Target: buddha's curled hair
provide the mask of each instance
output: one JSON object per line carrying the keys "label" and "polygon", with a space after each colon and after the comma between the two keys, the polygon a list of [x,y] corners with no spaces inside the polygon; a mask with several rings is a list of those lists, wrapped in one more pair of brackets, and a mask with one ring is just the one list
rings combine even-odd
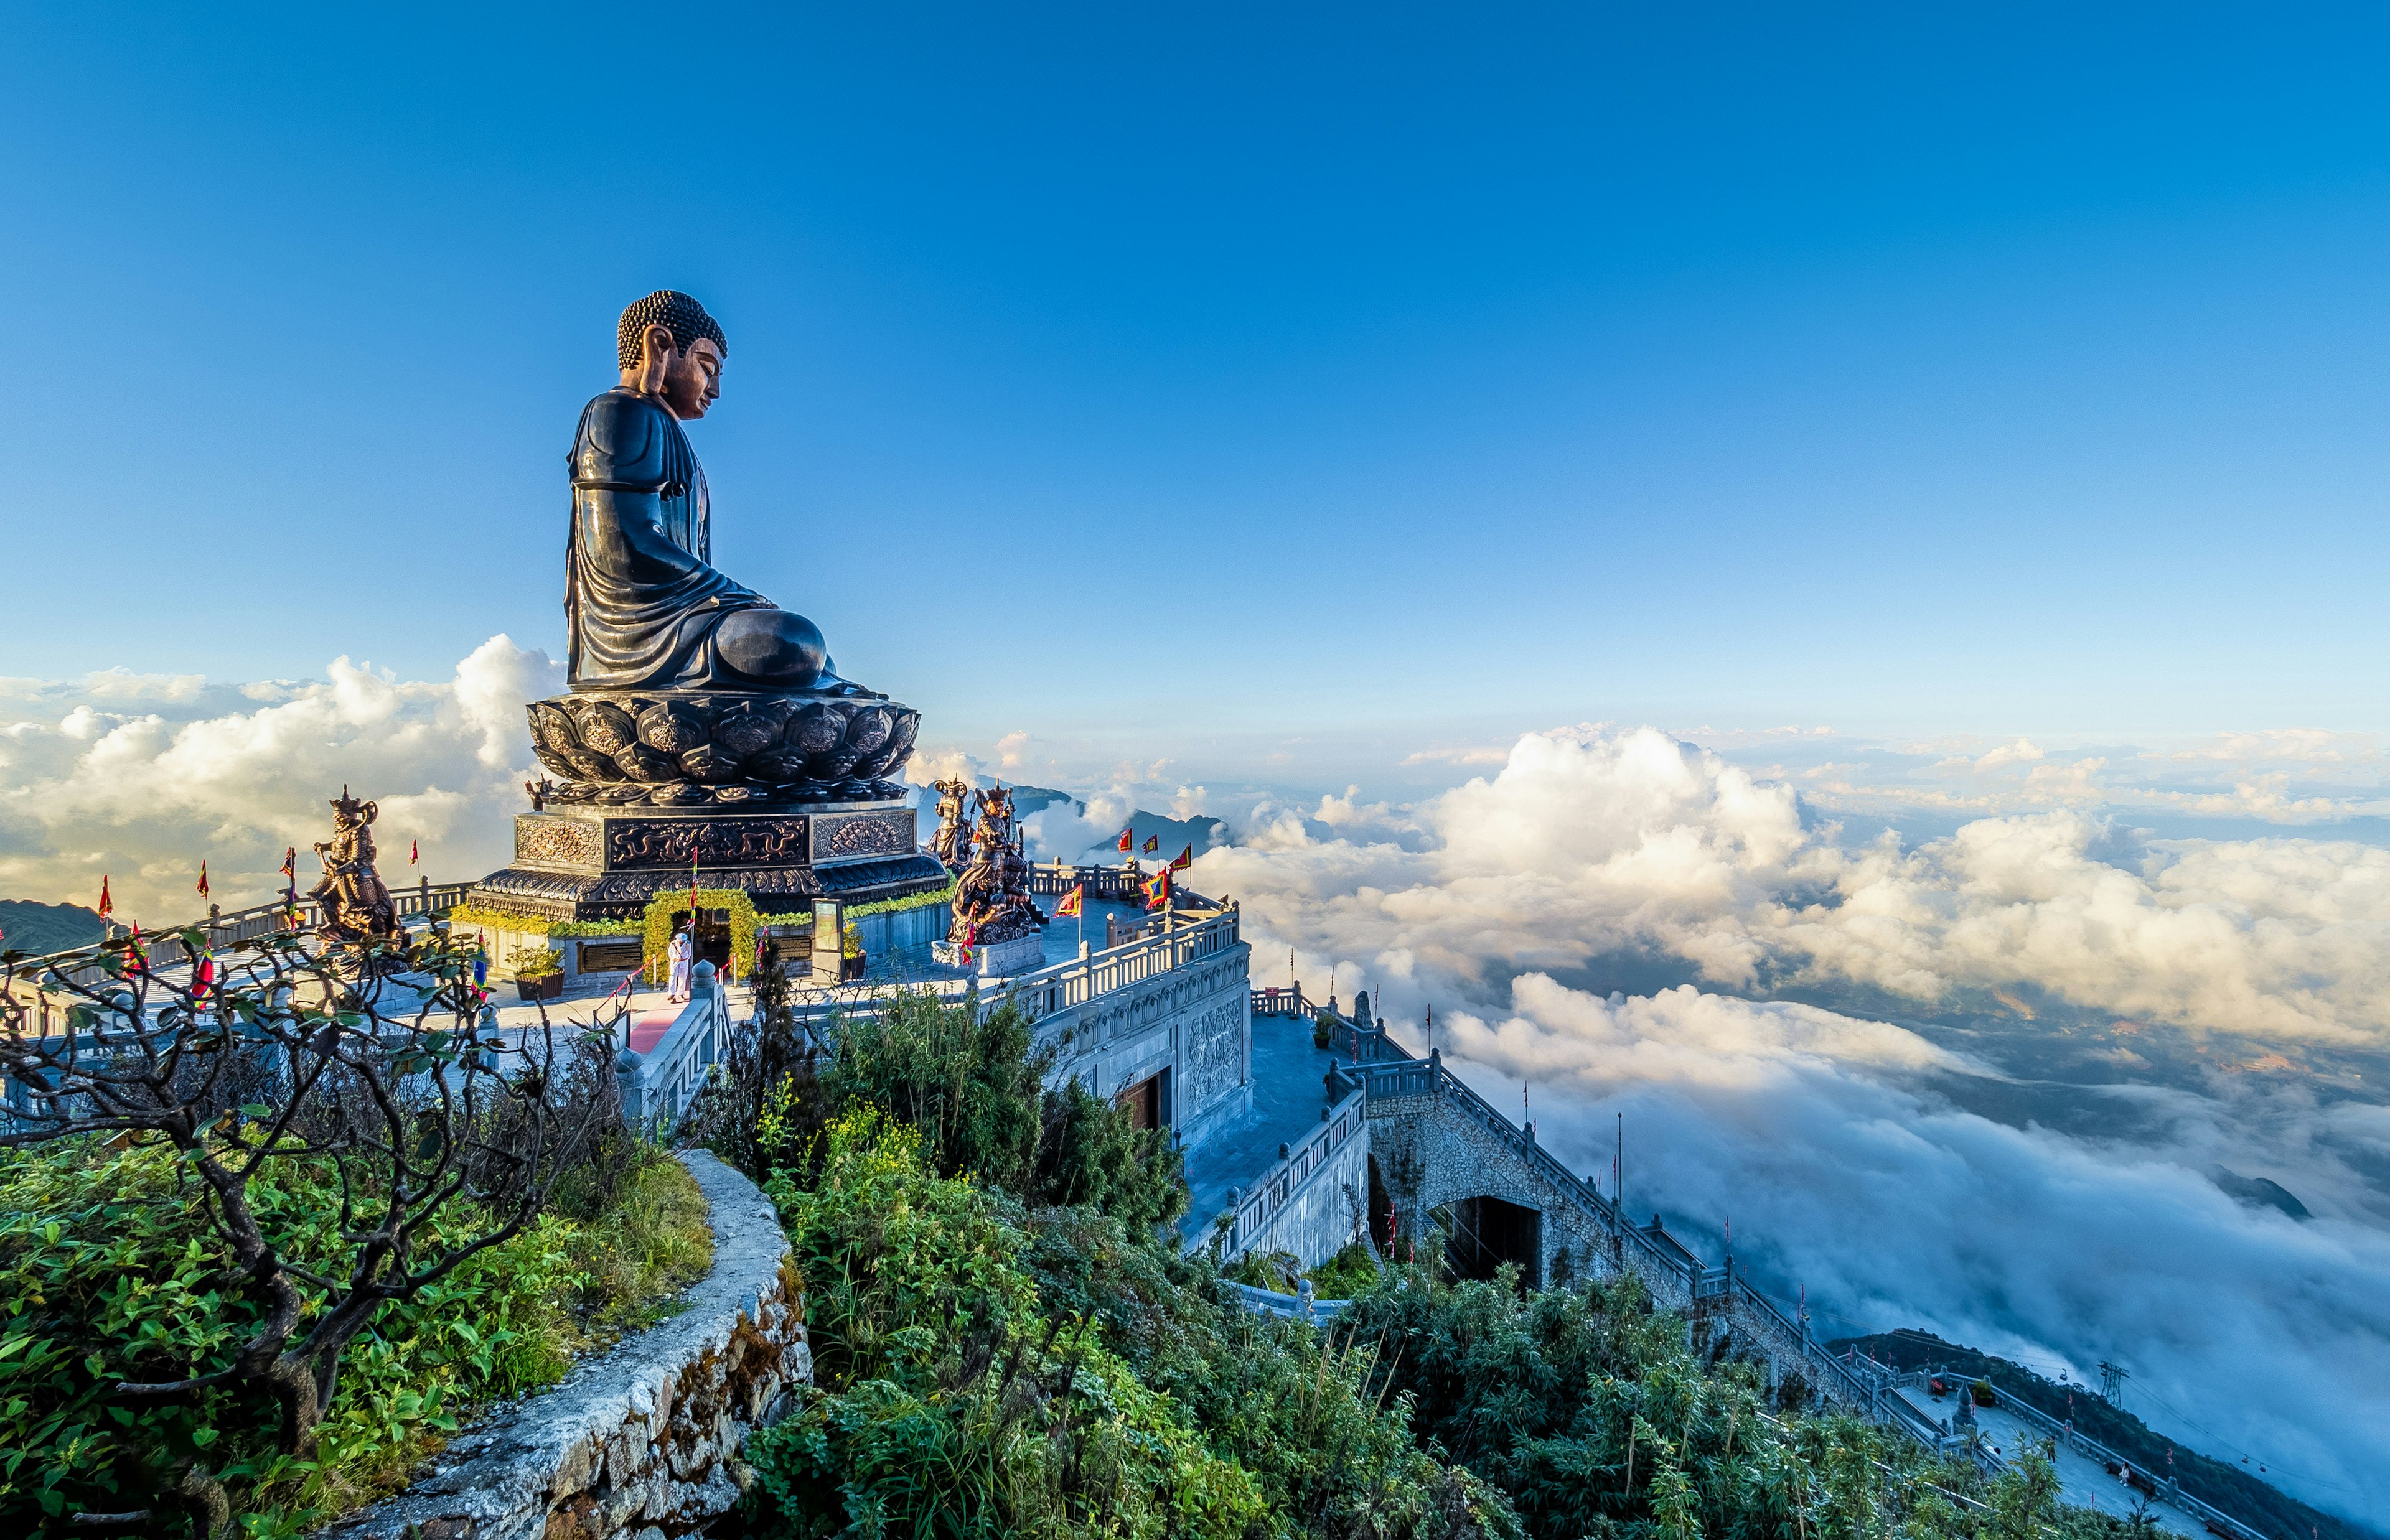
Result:
{"label": "buddha's curled hair", "polygon": [[644,334],[648,327],[661,325],[672,334],[675,350],[685,350],[700,338],[711,339],[726,360],[727,343],[720,326],[694,297],[676,290],[663,289],[649,293],[625,309],[618,324],[618,356],[621,368],[630,369],[640,365]]}

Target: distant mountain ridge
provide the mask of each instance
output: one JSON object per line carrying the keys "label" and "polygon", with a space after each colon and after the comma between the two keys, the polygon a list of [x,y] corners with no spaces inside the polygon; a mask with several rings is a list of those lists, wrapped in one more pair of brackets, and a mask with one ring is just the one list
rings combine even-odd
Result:
{"label": "distant mountain ridge", "polygon": [[23,900],[0,900],[0,949],[40,955],[91,945],[105,939],[107,925],[95,911],[71,904],[53,905]]}
{"label": "distant mountain ridge", "polygon": [[2312,1218],[2311,1213],[2294,1195],[2269,1178],[2243,1176],[2219,1164],[2208,1169],[2206,1174],[2219,1188],[2239,1201],[2254,1207],[2271,1207],[2296,1220],[2304,1221]]}
{"label": "distant mountain ridge", "polygon": [[[1190,848],[1198,856],[1213,847],[1232,843],[1227,827],[1221,819],[1200,815],[1185,820],[1139,809],[1133,812],[1125,825],[1131,836],[1131,851],[1150,866],[1158,861],[1165,862]],[[1074,814],[1085,816],[1086,801],[1065,791],[1027,785],[1013,786],[1015,812],[1023,818],[1050,806],[1066,802]],[[1117,862],[1119,851],[1098,846],[1089,853],[1095,860]],[[1156,841],[1158,849],[1150,854],[1143,850],[1149,837]]]}

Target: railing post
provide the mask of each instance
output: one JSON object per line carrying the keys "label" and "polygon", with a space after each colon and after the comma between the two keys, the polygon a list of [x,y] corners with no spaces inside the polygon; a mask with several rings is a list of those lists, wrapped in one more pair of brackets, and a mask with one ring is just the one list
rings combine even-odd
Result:
{"label": "railing post", "polygon": [[1440,1097],[1442,1074],[1440,1047],[1432,1047],[1429,1061],[1429,1092],[1431,1098]]}

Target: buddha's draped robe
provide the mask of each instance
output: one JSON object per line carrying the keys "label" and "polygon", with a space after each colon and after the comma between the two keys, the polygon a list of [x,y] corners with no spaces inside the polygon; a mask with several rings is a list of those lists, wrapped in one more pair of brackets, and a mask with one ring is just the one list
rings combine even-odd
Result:
{"label": "buddha's draped robe", "polygon": [[596,397],[585,409],[569,462],[572,491],[565,604],[570,630],[569,681],[572,688],[739,687],[714,654],[713,634],[723,616],[742,610],[777,608],[710,565],[709,511],[703,472],[676,418],[655,398],[619,388]]}

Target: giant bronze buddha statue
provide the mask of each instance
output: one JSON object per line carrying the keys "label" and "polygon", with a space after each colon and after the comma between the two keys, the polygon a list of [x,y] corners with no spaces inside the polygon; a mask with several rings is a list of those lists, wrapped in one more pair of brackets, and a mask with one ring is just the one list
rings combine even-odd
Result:
{"label": "giant bronze buddha statue", "polygon": [[585,406],[568,464],[572,495],[564,602],[569,626],[569,696],[530,706],[534,745],[544,764],[567,778],[549,800],[670,807],[735,802],[880,799],[898,794],[889,778],[909,756],[919,715],[838,676],[815,623],[733,580],[711,564],[711,514],[704,474],[681,424],[703,417],[719,398],[727,346],[722,327],[691,295],[661,289],[628,307],[616,328],[620,383]]}
{"label": "giant bronze buddha statue", "polygon": [[569,682],[573,689],[696,688],[856,690],[834,676],[816,626],[735,582],[710,564],[710,510],[706,479],[680,423],[703,417],[718,398],[727,347],[720,326],[692,296],[662,289],[629,306],[617,326],[621,382],[585,405],[569,462],[572,498],[565,604],[571,633]]}

